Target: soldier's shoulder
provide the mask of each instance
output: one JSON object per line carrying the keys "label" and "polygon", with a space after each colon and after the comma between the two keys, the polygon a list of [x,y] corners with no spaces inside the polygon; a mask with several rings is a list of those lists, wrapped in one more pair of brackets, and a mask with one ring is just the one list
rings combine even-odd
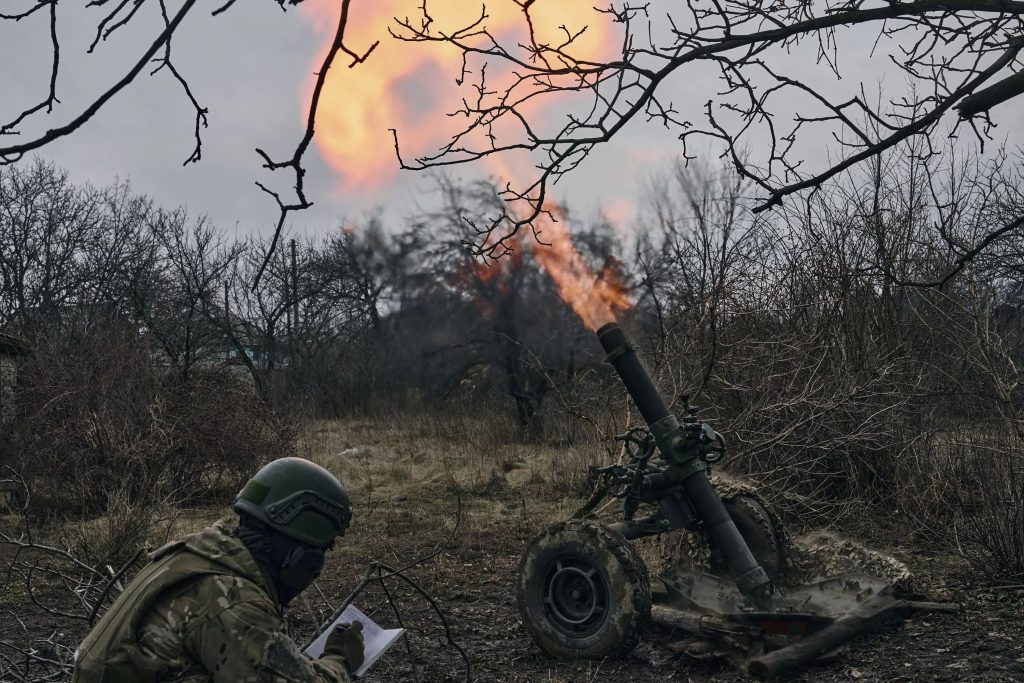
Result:
{"label": "soldier's shoulder", "polygon": [[222,553],[226,550],[235,550],[240,544],[236,539],[232,538],[224,519],[219,521],[197,532],[188,534],[164,544],[149,554],[148,558],[151,562],[172,558],[177,558],[190,552],[205,556]]}
{"label": "soldier's shoulder", "polygon": [[153,575],[153,580],[166,585],[164,596],[173,596],[174,606],[190,610],[199,609],[204,613],[226,609],[234,605],[247,604],[271,614],[278,613],[277,602],[267,579],[245,546],[228,532],[223,525],[217,524],[162,548],[154,560],[159,565]]}
{"label": "soldier's shoulder", "polygon": [[221,574],[209,574],[196,577],[159,601],[151,612],[156,622],[174,625],[175,632],[187,635],[195,628],[215,620],[234,628],[241,624],[260,631],[273,632],[282,629],[283,618],[278,605],[258,586],[244,577]]}
{"label": "soldier's shoulder", "polygon": [[191,597],[227,607],[232,604],[245,603],[265,604],[269,606],[276,606],[273,600],[263,587],[246,576],[232,573],[212,573],[199,576],[191,583],[190,590]]}

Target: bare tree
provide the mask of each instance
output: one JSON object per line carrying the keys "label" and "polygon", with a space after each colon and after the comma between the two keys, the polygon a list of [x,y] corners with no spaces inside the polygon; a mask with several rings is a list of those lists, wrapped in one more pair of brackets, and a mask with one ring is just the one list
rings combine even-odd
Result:
{"label": "bare tree", "polygon": [[133,194],[127,184],[118,184],[102,189],[73,184],[66,173],[37,159],[29,166],[0,169],[0,322],[25,334],[33,335],[41,325],[59,329],[80,320],[109,315],[112,309],[123,308],[123,292],[132,265],[145,260],[145,227],[151,208],[148,199]]}
{"label": "bare tree", "polygon": [[231,273],[223,306],[212,306],[209,315],[211,322],[220,325],[235,353],[247,366],[259,386],[270,391],[273,377],[287,367],[288,382],[295,391],[339,383],[341,363],[358,364],[355,358],[362,348],[364,338],[378,333],[390,302],[409,265],[407,259],[413,247],[405,235],[388,235],[379,223],[373,220],[365,230],[340,232],[322,239],[290,240],[287,253],[279,253],[264,270],[264,276],[255,288],[250,286],[269,245],[256,239],[246,244],[245,252]]}
{"label": "bare tree", "polygon": [[[536,439],[543,435],[543,419],[551,406],[549,396],[554,395],[564,409],[575,403],[573,394],[582,375],[595,364],[592,336],[560,300],[552,280],[539,264],[527,239],[512,243],[507,258],[485,264],[465,245],[473,239],[476,225],[502,204],[498,188],[491,182],[462,183],[440,175],[437,185],[443,200],[441,208],[418,221],[418,229],[425,234],[426,269],[454,303],[459,323],[448,327],[449,338],[438,350],[460,350],[461,361],[446,379],[445,386],[455,386],[474,374],[489,375],[500,395],[510,398],[519,424],[527,438]],[[578,226],[573,236],[582,254],[596,271],[622,247],[608,226]]]}
{"label": "bare tree", "polygon": [[128,297],[132,316],[145,326],[145,332],[157,341],[167,361],[184,376],[195,363],[218,352],[220,347],[220,335],[216,328],[209,324],[207,312],[221,285],[243,250],[242,244],[227,242],[221,233],[204,218],[191,219],[183,208],[173,211],[155,210],[149,217],[147,226],[152,245],[146,259],[134,264],[133,275],[128,283]]}
{"label": "bare tree", "polygon": [[[533,2],[519,2],[528,31],[527,40],[507,39],[489,30],[486,7],[472,20],[460,26],[443,26],[434,20],[425,1],[418,16],[399,19],[394,35],[405,41],[447,44],[463,53],[460,79],[470,91],[451,113],[466,120],[466,126],[435,153],[402,161],[403,167],[418,169],[467,163],[492,155],[523,151],[531,153],[538,173],[506,187],[503,194],[510,206],[479,227],[478,252],[493,257],[502,255],[508,242],[547,209],[551,184],[577,167],[596,147],[614,138],[628,123],[645,120],[678,133],[683,157],[691,158],[692,140],[702,137],[715,141],[738,174],[760,191],[754,212],[779,206],[788,195],[811,189],[911,138],[921,138],[926,149],[942,132],[945,120],[958,116],[951,130],[967,126],[983,144],[994,125],[989,110],[1024,92],[1020,51],[1024,44],[1024,3],[1010,0],[872,2],[865,0],[760,3],[743,0],[688,1],[684,4],[612,2],[575,26],[563,26],[561,40],[542,40],[532,17]],[[887,51],[891,62],[912,84],[911,92],[889,98],[871,98],[863,87],[835,88],[850,40],[875,42],[875,51]],[[707,72],[717,74],[718,90],[694,95],[703,103],[702,122],[674,102],[670,81]],[[597,22],[617,24],[618,41],[610,54],[593,55],[580,45],[587,30]],[[1023,217],[1016,214],[963,248],[965,260],[972,258],[998,236],[1020,228]],[[833,155],[813,168],[806,152],[825,135],[834,139]],[[817,61],[821,80],[806,78],[807,60],[786,58],[791,49]],[[539,114],[545,101],[563,115],[553,127]],[[505,81],[492,75],[502,69],[511,74]]]}
{"label": "bare tree", "polygon": [[[201,104],[185,76],[177,69],[172,59],[172,40],[184,19],[195,10],[198,0],[183,0],[175,11],[167,0],[97,0],[87,5],[99,9],[94,39],[87,51],[91,53],[114,33],[142,23],[139,19],[148,10],[160,16],[162,28],[122,77],[112,84],[66,123],[26,140],[8,144],[0,143],[0,166],[17,162],[27,153],[35,151],[78,130],[122,91],[138,79],[147,68],[155,64],[149,75],[167,74],[180,88],[195,112],[194,146],[183,165],[199,162],[202,157],[201,129],[207,127],[208,109]],[[258,186],[273,198],[279,209],[279,216],[274,234],[260,267],[255,274],[254,285],[258,282],[273,255],[289,213],[313,206],[305,194],[303,157],[314,135],[319,99],[327,77],[340,51],[349,57],[351,67],[363,62],[378,44],[374,42],[360,54],[347,47],[344,41],[351,0],[341,0],[339,17],[334,37],[320,67],[311,97],[305,130],[291,157],[277,161],[260,148],[255,149],[265,168],[272,171],[288,168],[294,175],[294,199],[284,199],[280,194],[257,181]],[[18,134],[20,127],[42,114],[51,114],[60,102],[58,94],[61,60],[61,27],[58,21],[58,0],[27,0],[25,8],[0,13],[0,21],[22,22],[44,12],[48,15],[48,37],[53,49],[47,97],[40,102],[29,105],[12,119],[0,125],[0,136]],[[235,6],[235,0],[227,0],[211,13],[215,18]],[[274,0],[283,8],[299,4],[304,0]]]}

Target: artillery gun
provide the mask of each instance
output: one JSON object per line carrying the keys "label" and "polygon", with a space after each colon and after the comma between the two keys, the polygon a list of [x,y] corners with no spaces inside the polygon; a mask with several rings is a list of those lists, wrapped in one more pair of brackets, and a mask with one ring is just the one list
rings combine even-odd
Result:
{"label": "artillery gun", "polygon": [[[723,457],[725,438],[697,417],[697,409],[684,397],[685,416],[680,420],[670,411],[620,327],[614,321],[597,330],[600,342],[646,424],[618,436],[629,452],[629,461],[591,470],[597,480],[594,494],[572,519],[553,525],[534,538],[520,561],[516,596],[524,623],[538,645],[551,655],[567,658],[600,658],[627,655],[653,621],[731,650],[751,674],[767,679],[826,655],[890,616],[901,616],[918,609],[956,609],[955,605],[911,601],[886,580],[857,572],[821,579],[801,586],[784,587],[778,580],[786,568],[786,549],[777,520],[757,498],[740,495],[724,501],[709,479],[708,466]],[[679,566],[667,568],[653,583],[632,541],[674,530],[703,532],[711,548],[711,566],[705,570]],[[608,496],[622,501],[622,520],[605,525],[587,517]]]}

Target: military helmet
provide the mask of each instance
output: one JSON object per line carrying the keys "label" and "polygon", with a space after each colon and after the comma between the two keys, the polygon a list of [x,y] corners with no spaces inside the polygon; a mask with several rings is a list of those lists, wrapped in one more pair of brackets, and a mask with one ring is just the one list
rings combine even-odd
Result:
{"label": "military helmet", "polygon": [[302,458],[286,457],[271,462],[259,470],[247,483],[236,497],[234,509],[240,513],[246,513],[288,536],[317,547],[328,547],[338,535],[343,535],[351,520],[352,510],[350,499],[345,489],[335,476],[322,467]]}

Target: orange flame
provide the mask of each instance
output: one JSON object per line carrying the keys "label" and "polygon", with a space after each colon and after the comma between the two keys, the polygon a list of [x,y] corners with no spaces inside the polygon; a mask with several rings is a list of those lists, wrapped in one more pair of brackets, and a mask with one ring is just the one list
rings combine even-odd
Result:
{"label": "orange flame", "polygon": [[568,303],[588,328],[595,331],[605,324],[614,321],[617,313],[629,308],[630,303],[616,264],[610,261],[599,273],[594,273],[573,244],[571,236],[565,221],[561,219],[557,210],[550,210],[557,220],[543,219],[536,226],[539,237],[545,244],[534,242],[532,248],[535,257],[555,283],[561,298]]}
{"label": "orange flame", "polygon": [[[532,226],[523,226],[510,243],[510,257],[516,257],[526,241],[530,243],[532,252],[541,267],[555,283],[560,298],[568,304],[587,327],[595,331],[604,324],[615,319],[616,314],[631,307],[617,263],[608,263],[596,274],[574,246],[568,222],[562,211],[552,204],[545,204],[544,212],[534,219]],[[506,179],[520,177],[531,168],[528,159],[507,154],[503,156],[488,156],[485,160],[499,180],[499,185],[503,186]],[[509,214],[521,216],[531,208],[523,199],[508,205]],[[529,240],[531,227],[540,240]],[[499,265],[506,256],[498,260]]]}
{"label": "orange flame", "polygon": [[[409,17],[416,26],[423,0],[380,0],[355,4],[351,10],[344,43],[358,53],[379,39],[381,43],[367,61],[351,69],[334,69],[325,84],[317,114],[316,144],[324,160],[338,173],[347,189],[375,189],[389,185],[398,169],[388,128],[398,128],[405,156],[423,154],[445,142],[466,119],[445,116],[464,95],[454,81],[462,66],[462,51],[445,43],[407,43],[392,39],[386,31],[396,18]],[[595,274],[574,246],[565,220],[542,217],[534,225],[546,245],[533,243],[532,250],[540,266],[553,278],[559,293],[588,327],[595,330],[630,305],[616,268],[607,267]],[[586,26],[587,30],[576,38],[568,50],[580,59],[601,60],[614,45],[607,19],[593,10],[593,0],[549,0],[529,5],[537,43],[557,45]],[[525,43],[528,27],[521,3],[514,0],[487,0],[485,24],[489,32],[507,44]],[[478,19],[483,5],[465,0],[430,0],[428,7],[436,31],[449,33]],[[335,0],[309,0],[300,6],[326,41],[314,66],[318,68],[333,36],[340,4]],[[515,77],[510,67],[497,74],[489,69],[486,89],[501,92]],[[484,159],[501,177],[524,177],[509,171],[501,157],[493,156]],[[474,270],[479,282],[487,282],[497,271]],[[539,114],[532,99],[519,112]],[[315,78],[309,77],[305,95],[308,103]],[[476,38],[486,48],[486,37]]]}

